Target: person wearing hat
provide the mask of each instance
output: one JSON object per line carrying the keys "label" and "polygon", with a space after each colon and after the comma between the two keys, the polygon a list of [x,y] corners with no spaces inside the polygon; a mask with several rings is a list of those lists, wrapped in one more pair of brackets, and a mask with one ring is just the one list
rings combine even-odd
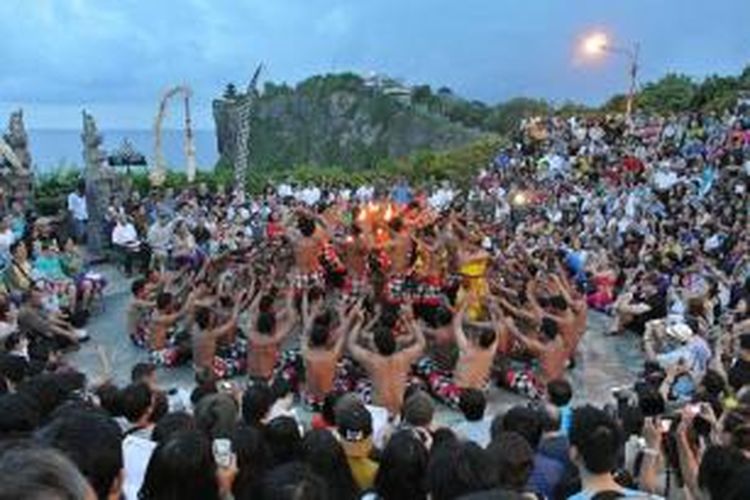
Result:
{"label": "person wearing hat", "polygon": [[750,333],[744,333],[739,338],[739,351],[727,373],[729,385],[738,393],[743,387],[750,385]]}
{"label": "person wearing hat", "polygon": [[337,429],[337,435],[344,451],[354,479],[361,490],[365,490],[373,487],[379,464],[369,458],[372,450],[372,438],[373,428],[372,417],[363,402],[355,394],[346,394],[340,398],[335,407],[335,417]]}
{"label": "person wearing hat", "polygon": [[[655,360],[663,367],[667,368],[681,364],[688,369],[696,379],[701,377],[705,371],[711,358],[711,351],[705,339],[686,323],[678,323],[668,324],[664,322],[649,322],[646,326],[646,333],[644,337],[644,348],[647,359]],[[662,344],[661,352],[657,352],[657,344]]]}

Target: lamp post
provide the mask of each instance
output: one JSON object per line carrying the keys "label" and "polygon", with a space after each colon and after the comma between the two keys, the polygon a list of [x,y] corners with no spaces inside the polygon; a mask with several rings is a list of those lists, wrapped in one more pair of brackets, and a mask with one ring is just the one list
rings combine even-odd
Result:
{"label": "lamp post", "polygon": [[610,53],[624,55],[628,58],[629,64],[628,68],[629,82],[629,88],[626,103],[626,118],[630,122],[635,95],[637,74],[639,66],[638,62],[640,47],[639,43],[634,43],[632,48],[612,45],[609,41],[608,37],[603,33],[594,33],[585,39],[583,45],[584,52],[591,56],[595,56],[605,53]]}

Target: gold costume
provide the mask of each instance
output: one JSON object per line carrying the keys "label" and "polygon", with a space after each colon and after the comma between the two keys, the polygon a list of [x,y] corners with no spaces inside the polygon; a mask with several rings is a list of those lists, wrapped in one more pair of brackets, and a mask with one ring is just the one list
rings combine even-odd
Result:
{"label": "gold costume", "polygon": [[484,300],[489,292],[489,287],[486,276],[489,263],[489,257],[477,257],[463,264],[459,269],[459,273],[463,279],[458,294],[458,303],[468,299],[467,312],[467,317],[471,320],[475,321],[481,319],[484,311]]}

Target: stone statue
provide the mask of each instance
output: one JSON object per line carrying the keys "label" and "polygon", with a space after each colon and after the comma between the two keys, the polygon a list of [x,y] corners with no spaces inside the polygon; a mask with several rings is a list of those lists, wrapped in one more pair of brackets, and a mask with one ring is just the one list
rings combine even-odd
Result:
{"label": "stone statue", "polygon": [[84,110],[82,114],[83,122],[83,131],[81,135],[83,146],[83,157],[85,164],[86,199],[88,212],[87,243],[89,251],[94,255],[99,255],[104,247],[105,237],[105,216],[108,206],[113,186],[115,175],[111,168],[106,163],[106,153],[101,149],[102,137],[97,128],[94,118]]}
{"label": "stone statue", "polygon": [[0,165],[6,163],[10,167],[2,170],[2,183],[8,192],[13,192],[13,198],[20,200],[26,207],[30,201],[33,181],[32,174],[32,162],[28,147],[28,135],[25,128],[22,109],[11,113],[8,126],[8,130],[0,139]]}

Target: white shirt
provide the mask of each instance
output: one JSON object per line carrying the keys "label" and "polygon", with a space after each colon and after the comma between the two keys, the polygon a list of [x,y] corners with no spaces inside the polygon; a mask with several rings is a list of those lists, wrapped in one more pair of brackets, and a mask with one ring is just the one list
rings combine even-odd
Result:
{"label": "white shirt", "polygon": [[356,197],[359,201],[364,202],[372,200],[374,193],[374,188],[370,186],[362,185],[357,190],[355,194]]}
{"label": "white shirt", "polygon": [[150,459],[156,444],[152,441],[136,436],[130,435],[124,438],[122,445],[125,475],[125,482],[123,486],[123,492],[127,500],[138,499],[138,492],[141,488]]}
{"label": "white shirt", "polygon": [[151,225],[148,231],[147,239],[149,244],[154,251],[160,254],[165,254],[168,252],[171,242],[172,230],[171,225],[164,225],[157,223]]}
{"label": "white shirt", "polygon": [[653,181],[656,187],[660,191],[664,191],[668,190],[677,183],[680,181],[676,173],[672,171],[660,171],[655,173],[653,177]]}
{"label": "white shirt", "polygon": [[432,195],[428,201],[432,208],[440,210],[448,206],[452,201],[454,197],[453,192],[449,189],[441,188]]}
{"label": "white shirt", "polygon": [[136,230],[133,224],[129,222],[125,224],[117,224],[113,230],[112,235],[112,241],[115,245],[119,245],[123,246],[138,243],[138,238]]}
{"label": "white shirt", "polygon": [[464,421],[454,426],[453,431],[460,437],[464,439],[475,443],[484,448],[491,442],[491,427],[492,419],[485,418],[481,420],[472,422],[468,421]]}
{"label": "white shirt", "polygon": [[77,192],[69,193],[67,204],[68,210],[71,212],[75,220],[84,221],[88,221],[88,214],[86,204],[86,200],[85,196],[80,196]]}
{"label": "white shirt", "polygon": [[4,232],[0,234],[0,253],[5,254],[10,254],[10,246],[14,243],[15,237],[11,229],[9,228]]}

